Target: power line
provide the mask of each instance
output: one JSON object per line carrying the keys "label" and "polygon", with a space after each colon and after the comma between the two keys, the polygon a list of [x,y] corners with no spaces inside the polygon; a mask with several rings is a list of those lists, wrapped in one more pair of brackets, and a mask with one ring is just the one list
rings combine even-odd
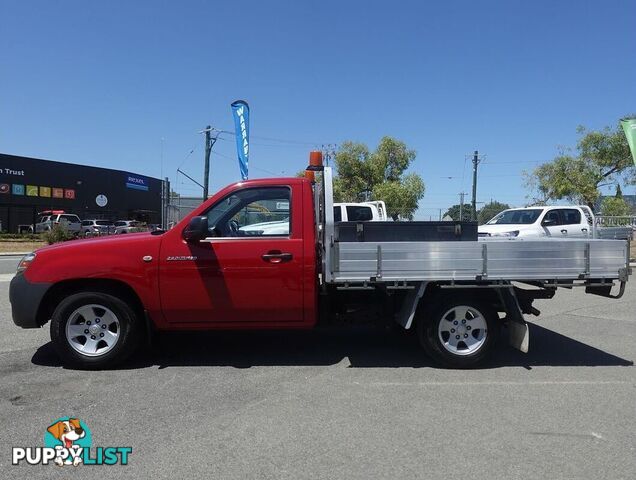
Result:
{"label": "power line", "polygon": [[[312,146],[321,144],[323,142],[312,142],[293,140],[262,136],[250,135],[251,138],[282,143],[296,144],[299,145]],[[226,133],[231,135],[236,136],[236,133],[229,130],[220,130],[219,133]]]}

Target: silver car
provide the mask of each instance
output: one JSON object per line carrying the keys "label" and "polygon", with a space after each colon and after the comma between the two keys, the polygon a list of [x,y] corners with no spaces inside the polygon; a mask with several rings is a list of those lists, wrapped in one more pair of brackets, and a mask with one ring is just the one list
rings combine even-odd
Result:
{"label": "silver car", "polygon": [[58,225],[72,233],[79,234],[81,227],[81,220],[77,215],[71,214],[52,214],[50,215],[44,215],[40,217],[35,225],[35,233],[40,233],[49,231],[56,225]]}
{"label": "silver car", "polygon": [[114,227],[113,222],[108,220],[91,219],[89,220],[83,220],[81,224],[81,230],[80,235],[87,237],[94,236],[107,235],[114,232]]}
{"label": "silver car", "polygon": [[134,232],[139,228],[140,222],[133,220],[121,220],[114,223],[115,230],[114,231],[115,234],[122,234]]}

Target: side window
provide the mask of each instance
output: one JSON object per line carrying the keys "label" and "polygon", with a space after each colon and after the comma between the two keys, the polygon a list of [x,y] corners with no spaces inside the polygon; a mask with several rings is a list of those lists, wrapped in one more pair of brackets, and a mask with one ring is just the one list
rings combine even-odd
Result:
{"label": "side window", "polygon": [[341,222],[342,220],[342,215],[341,206],[334,206],[334,222]]}
{"label": "side window", "polygon": [[559,225],[562,223],[561,222],[558,210],[549,210],[551,211],[547,212],[542,222],[543,226],[554,226]]}
{"label": "side window", "polygon": [[576,224],[581,224],[581,215],[579,211],[574,209],[562,209],[561,213],[563,220],[563,224],[567,225]]}
{"label": "side window", "polygon": [[233,193],[216,204],[207,212],[208,222],[208,227],[213,235],[223,237],[253,237],[276,236],[288,236],[290,232],[290,208],[291,198],[290,189],[286,187],[267,187],[241,190]]}
{"label": "side window", "polygon": [[373,216],[371,208],[367,206],[347,206],[347,215],[348,221],[371,221],[373,218]]}
{"label": "side window", "polygon": [[87,220],[83,221],[82,222],[82,226],[90,226],[92,222],[90,221],[85,221]]}

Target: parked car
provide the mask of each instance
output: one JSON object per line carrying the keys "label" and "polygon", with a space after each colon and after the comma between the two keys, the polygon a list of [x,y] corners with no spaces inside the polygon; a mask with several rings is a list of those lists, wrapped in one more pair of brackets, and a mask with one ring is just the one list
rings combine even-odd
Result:
{"label": "parked car", "polygon": [[485,224],[478,227],[479,236],[504,237],[526,237],[530,238],[545,237],[590,237],[592,229],[588,220],[588,215],[581,206],[544,206],[542,207],[515,208],[502,211]]}
{"label": "parked car", "polygon": [[46,211],[39,214],[41,215],[35,225],[35,233],[42,233],[51,230],[55,225],[59,225],[70,232],[79,235],[81,228],[81,220],[77,215],[64,213],[63,211],[54,211],[50,212]]}
{"label": "parked car", "polygon": [[122,220],[114,222],[114,234],[121,234],[130,233],[135,231],[140,227],[140,222],[133,220]]}
{"label": "parked car", "polygon": [[161,224],[149,224],[147,225],[148,231],[150,231],[151,232],[163,230],[161,226]]}
{"label": "parked car", "polygon": [[87,237],[94,236],[107,235],[114,232],[114,227],[113,222],[108,220],[94,219],[88,220],[82,220],[80,235]]}

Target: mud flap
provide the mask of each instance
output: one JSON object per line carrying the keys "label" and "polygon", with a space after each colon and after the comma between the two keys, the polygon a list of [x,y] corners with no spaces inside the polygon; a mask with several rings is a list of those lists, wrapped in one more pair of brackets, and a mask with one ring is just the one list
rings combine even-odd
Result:
{"label": "mud flap", "polygon": [[509,344],[513,347],[519,350],[524,353],[528,353],[529,347],[529,329],[527,324],[525,321],[522,323],[515,321],[510,321],[508,325],[509,333]]}
{"label": "mud flap", "polygon": [[513,347],[524,353],[528,353],[529,349],[529,328],[524,318],[513,288],[514,287],[501,289],[500,288],[499,293],[506,311],[506,319],[508,323],[509,339],[509,344]]}

